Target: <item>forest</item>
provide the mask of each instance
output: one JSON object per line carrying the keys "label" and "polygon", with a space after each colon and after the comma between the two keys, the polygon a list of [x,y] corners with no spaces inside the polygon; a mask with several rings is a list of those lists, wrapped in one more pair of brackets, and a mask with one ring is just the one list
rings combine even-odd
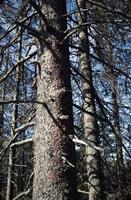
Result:
{"label": "forest", "polygon": [[0,0],[0,200],[131,200],[131,0]]}

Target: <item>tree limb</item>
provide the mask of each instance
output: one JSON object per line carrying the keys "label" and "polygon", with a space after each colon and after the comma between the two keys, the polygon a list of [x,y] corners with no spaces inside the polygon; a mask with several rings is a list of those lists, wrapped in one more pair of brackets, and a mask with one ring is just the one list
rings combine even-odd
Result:
{"label": "tree limb", "polygon": [[0,152],[0,157],[1,155],[0,160],[1,161],[7,152],[7,151],[15,139],[17,138],[21,131],[23,131],[23,130],[32,126],[36,123],[33,122],[28,122],[30,123],[27,123],[23,125],[18,128],[17,128],[14,130],[15,134],[11,140],[9,142],[5,148]]}
{"label": "tree limb", "polygon": [[13,143],[10,147],[12,147],[10,148],[22,145],[29,143],[32,143],[33,139],[32,141],[32,137],[31,139],[28,139],[17,142]]}
{"label": "tree limb", "polygon": [[31,191],[33,189],[30,187],[29,189],[19,194],[14,198],[12,199],[15,200],[20,199],[27,196]]}

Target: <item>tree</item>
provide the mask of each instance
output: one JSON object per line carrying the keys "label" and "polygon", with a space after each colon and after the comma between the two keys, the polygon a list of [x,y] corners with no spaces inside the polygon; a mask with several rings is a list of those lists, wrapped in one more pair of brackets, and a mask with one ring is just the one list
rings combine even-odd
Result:
{"label": "tree", "polygon": [[[123,153],[123,144],[121,132],[120,116],[119,109],[117,93],[118,91],[118,85],[117,80],[118,82],[119,76],[117,72],[116,73],[112,66],[116,63],[117,66],[117,63],[114,59],[115,56],[113,52],[114,49],[112,48],[113,44],[113,41],[108,39],[112,36],[114,36],[114,32],[111,36],[110,23],[111,25],[110,19],[107,13],[105,13],[105,17],[106,23],[102,24],[103,25],[98,25],[100,30],[103,32],[103,36],[105,36],[101,38],[101,42],[102,40],[104,41],[100,44],[99,42],[99,51],[103,52],[103,54],[101,55],[108,64],[105,64],[105,76],[110,84],[111,90],[112,106],[113,126],[114,127],[113,130],[115,136],[116,150],[116,166],[117,170],[118,186],[119,191],[121,195],[120,199],[125,199],[125,193],[124,195],[123,190],[126,186],[125,177],[125,171]],[[105,1],[102,2],[106,9],[107,7],[108,9],[108,3]],[[120,36],[124,34],[123,33],[119,32]],[[112,30],[114,28],[113,26]],[[104,50],[104,51],[102,50],[103,48]],[[122,57],[121,60],[123,59]],[[101,50],[100,48],[101,46]]]}
{"label": "tree", "polygon": [[[2,94],[0,100],[0,145],[0,198],[5,199],[7,195],[14,200],[23,199],[78,199],[80,200],[87,199],[118,200],[123,198],[130,199],[130,157],[130,90],[130,48],[129,44],[130,38],[129,28],[130,24],[130,9],[128,0],[113,1],[71,0],[64,1],[52,0],[41,1],[25,0],[3,1],[0,7],[0,92]],[[9,166],[8,158],[11,151],[16,153],[11,157],[12,163],[12,169],[11,173],[7,173]],[[122,184],[122,180],[123,162],[125,167],[126,184]],[[17,107],[18,108],[17,116],[15,116],[15,121],[11,118]],[[20,84],[16,78],[20,69]],[[19,90],[19,98],[14,98],[18,88]],[[7,187],[7,179],[9,184],[15,187]],[[33,150],[33,141],[35,145]],[[35,166],[33,169],[33,160]],[[80,194],[78,198],[77,192]],[[34,134],[36,128],[36,134]]]}
{"label": "tree", "polygon": [[[14,181],[15,165],[14,167],[16,160],[16,149],[14,148],[10,148],[9,153],[9,163],[8,170],[7,187],[7,193],[6,200],[12,200],[14,195]],[[12,124],[11,133],[11,137],[13,137],[15,133],[14,132],[15,128],[17,128],[18,109],[18,104],[14,104],[12,114]],[[16,87],[14,89],[14,101],[18,101],[19,100],[20,82],[20,67],[19,65],[16,71]],[[19,58],[20,60],[21,53],[19,54]],[[21,48],[20,46],[20,50],[21,52]]]}
{"label": "tree", "polygon": [[69,64],[69,58],[68,43],[67,41],[63,42],[62,41],[64,37],[64,32],[67,28],[66,21],[66,1],[60,1],[56,0],[52,1],[48,0],[47,2],[42,2],[42,10],[41,29],[40,31],[41,37],[39,40],[39,56],[40,72],[37,78],[37,98],[38,102],[41,102],[37,105],[36,118],[36,133],[34,137],[35,150],[34,184],[33,182],[33,200],[40,200],[44,199],[47,200],[54,199],[52,200],[73,199],[71,200],[77,199],[76,184],[75,159],[75,147],[72,141],[74,133],[73,124],[72,101],[72,96],[70,76],[71,74]]}
{"label": "tree", "polygon": [[[4,139],[2,130],[3,130],[4,115],[4,105],[1,105],[0,108],[0,151],[1,151],[3,147],[3,143]],[[3,166],[0,166],[0,199],[4,198],[2,196],[4,195],[2,195],[4,184],[3,183],[5,178],[5,174]],[[1,89],[0,92],[0,94],[3,100],[4,100],[5,96],[5,89]]]}
{"label": "tree", "polygon": [[[81,28],[80,28],[79,32],[80,44],[81,51],[80,52],[80,70],[82,74],[86,79],[87,80],[83,79],[82,82],[82,90],[84,97],[83,103],[83,107],[87,112],[83,114],[83,126],[84,130],[85,138],[88,142],[89,145],[86,148],[86,153],[87,173],[88,180],[89,194],[89,200],[97,200],[102,198],[101,195],[101,186],[100,175],[101,177],[100,170],[100,158],[99,151],[94,148],[95,145],[96,147],[99,143],[99,131],[97,123],[96,113],[95,104],[95,97],[93,84],[92,73],[90,58],[89,53],[90,55],[90,50],[88,38],[88,31],[86,26]],[[84,0],[78,0],[79,12],[79,25],[80,25],[87,22],[87,17],[86,13],[80,11],[83,9],[83,10],[87,8],[86,5],[86,1]]]}

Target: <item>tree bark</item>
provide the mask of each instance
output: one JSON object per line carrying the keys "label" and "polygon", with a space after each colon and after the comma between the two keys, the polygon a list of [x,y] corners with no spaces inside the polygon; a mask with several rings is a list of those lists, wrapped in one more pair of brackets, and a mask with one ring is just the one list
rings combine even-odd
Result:
{"label": "tree bark", "polygon": [[[102,199],[101,195],[101,191],[100,170],[100,156],[99,151],[92,147],[98,145],[98,143],[99,131],[97,127],[98,127],[96,119],[95,100],[94,102],[95,96],[93,90],[92,70],[89,55],[89,47],[88,34],[87,27],[85,26],[81,28],[80,27],[79,33],[80,45],[81,49],[80,56],[80,68],[82,75],[89,81],[82,80],[82,89],[84,97],[84,100],[83,105],[84,109],[88,111],[91,114],[83,113],[83,122],[85,137],[90,144],[92,144],[86,147],[86,156],[87,170],[88,182],[89,196],[89,200],[98,200]],[[87,22],[87,17],[85,13],[83,12],[79,12],[78,21],[79,19],[79,24],[81,24],[85,22]],[[77,0],[79,9],[85,9],[86,7],[86,1],[84,0]]]}
{"label": "tree bark", "polygon": [[[33,189],[33,200],[73,200],[77,199],[75,161],[75,147],[70,137],[74,135],[73,124],[72,97],[70,74],[69,61],[68,42],[61,43],[64,37],[63,33],[67,28],[66,23],[66,19],[64,16],[66,13],[66,0],[62,1],[56,0],[52,1],[48,0],[42,4],[42,12],[44,13],[45,21],[42,21],[41,30],[41,36],[39,48],[39,55],[40,67],[39,74],[37,78],[37,95],[38,101],[43,102],[43,106],[42,104],[37,105],[36,114],[36,132],[34,138],[35,149],[34,147],[35,155],[34,178]],[[44,104],[45,100],[48,104]]]}

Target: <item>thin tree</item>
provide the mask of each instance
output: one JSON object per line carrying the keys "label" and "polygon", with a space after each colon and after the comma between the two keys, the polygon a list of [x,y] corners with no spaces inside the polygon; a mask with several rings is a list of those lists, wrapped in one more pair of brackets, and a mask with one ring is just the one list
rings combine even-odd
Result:
{"label": "thin tree", "polygon": [[[10,148],[9,151],[9,163],[8,170],[7,185],[7,189],[6,200],[12,200],[14,196],[15,190],[14,183],[15,185],[14,180],[15,168],[16,156],[16,152],[15,148]],[[14,90],[14,101],[16,101],[16,103],[19,99],[20,87],[20,75],[21,65],[19,65],[16,69],[15,85]],[[19,105],[15,103],[13,106],[12,114],[12,118],[11,135],[12,139],[14,135],[15,134],[14,132],[15,128],[17,128],[18,109]],[[22,40],[20,40],[20,45],[19,50],[18,57],[19,61],[21,57],[21,48]]]}
{"label": "thin tree", "polygon": [[[4,105],[1,105],[0,108],[0,151],[3,147],[4,136],[3,132],[4,118],[4,112],[5,108],[4,110]],[[0,167],[0,199],[4,198],[1,196],[4,194],[2,194],[4,186],[3,182],[4,182],[5,173],[3,171],[4,168],[1,164]],[[3,88],[1,88],[0,93],[2,100],[4,100],[5,96],[5,87]],[[6,83],[5,83],[2,85],[6,86]]]}
{"label": "thin tree", "polygon": [[[103,43],[104,47],[104,53],[105,59],[106,59],[110,66],[105,65],[106,77],[109,82],[110,82],[111,88],[112,106],[112,112],[114,129],[116,148],[116,166],[117,170],[118,186],[119,191],[121,195],[121,199],[125,199],[124,195],[123,190],[126,186],[125,171],[123,153],[123,144],[121,130],[120,115],[119,111],[118,96],[118,85],[117,80],[118,82],[119,77],[113,68],[113,63],[115,63],[114,59],[115,55],[113,55],[113,51],[111,41],[113,41],[108,39],[112,36],[111,35],[109,27],[109,23],[107,23],[105,23],[102,27],[103,34],[108,38],[105,38]],[[109,20],[107,15],[105,15],[105,18],[107,21],[108,22]],[[104,2],[104,4],[107,8],[106,2]]]}
{"label": "thin tree", "polygon": [[[102,199],[101,195],[100,166],[100,158],[99,151],[93,147],[98,145],[99,132],[97,124],[96,114],[95,103],[95,96],[93,86],[92,71],[90,59],[89,54],[90,54],[89,43],[88,35],[88,31],[86,26],[82,27],[79,31],[80,45],[80,50],[81,48],[80,55],[80,69],[83,76],[86,77],[86,81],[84,78],[82,81],[82,89],[84,97],[83,105],[84,109],[88,112],[83,113],[83,125],[85,137],[89,144],[91,144],[86,147],[86,156],[87,170],[88,182],[89,196],[89,200],[97,200]],[[81,12],[82,9],[86,9],[86,1],[84,0],[77,0],[78,5],[79,9],[79,15],[78,19],[79,21],[79,25],[83,25],[82,24],[87,22],[87,16],[85,12]]]}

